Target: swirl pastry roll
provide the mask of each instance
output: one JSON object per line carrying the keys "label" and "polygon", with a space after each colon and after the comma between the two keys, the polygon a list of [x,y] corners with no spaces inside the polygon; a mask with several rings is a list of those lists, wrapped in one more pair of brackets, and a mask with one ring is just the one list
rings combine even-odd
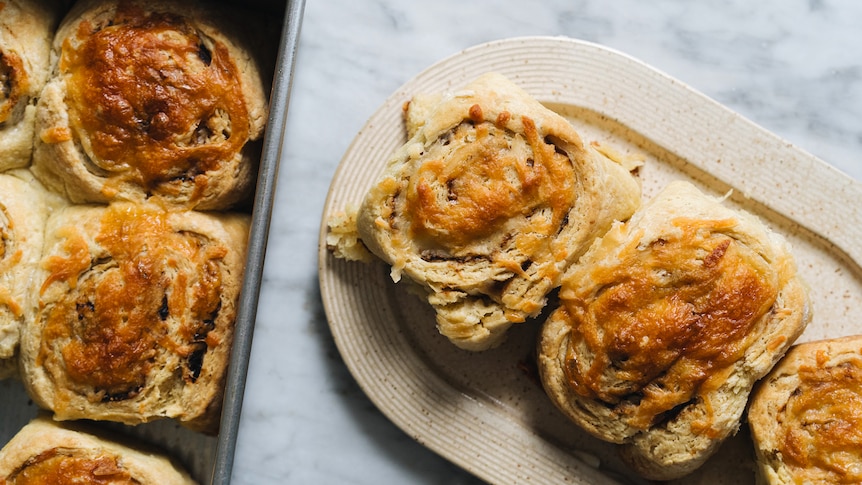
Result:
{"label": "swirl pastry roll", "polygon": [[36,100],[50,73],[49,61],[51,41],[61,14],[59,1],[45,0],[6,0],[0,9],[0,172],[29,165],[33,146],[35,111]]}
{"label": "swirl pastry roll", "polygon": [[0,174],[0,378],[5,378],[15,373],[20,327],[25,321],[33,318],[35,302],[32,290],[42,248],[44,225],[47,213],[41,191],[36,185],[17,177],[7,174]]}
{"label": "swirl pastry roll", "polygon": [[429,115],[415,127],[415,135],[393,154],[379,180],[367,194],[358,212],[357,229],[365,247],[390,265],[394,281],[406,276],[435,309],[438,329],[456,345],[467,350],[483,350],[498,344],[509,326],[537,315],[545,305],[547,294],[558,285],[562,272],[584,252],[591,241],[609,228],[614,220],[627,219],[640,203],[640,186],[627,169],[584,143],[568,121],[548,109],[500,74],[488,73],[452,95],[443,95],[434,107],[422,107]]}
{"label": "swirl pastry roll", "polygon": [[38,103],[33,171],[46,185],[77,203],[106,203],[114,200],[139,201],[154,198],[163,205],[221,211],[248,197],[253,185],[259,155],[260,143],[266,119],[267,99],[259,65],[241,34],[244,18],[210,5],[168,0],[148,1],[111,1],[91,0],[79,2],[62,22],[52,44],[56,65]]}
{"label": "swirl pastry roll", "polygon": [[22,378],[34,402],[55,412],[55,419],[94,419],[136,424],[162,418],[174,418],[194,431],[215,432],[218,423],[224,376],[229,357],[241,280],[248,226],[247,215],[169,212],[147,205],[116,203],[108,206],[70,206],[50,216],[47,225],[39,291],[39,310],[34,322],[24,327],[21,343]]}
{"label": "swirl pastry roll", "polygon": [[801,333],[811,318],[806,288],[798,276],[788,243],[750,214],[730,209],[686,182],[673,182],[625,223],[617,225],[598,241],[562,280],[559,305],[543,325],[538,347],[540,376],[549,398],[572,420],[597,438],[624,445],[619,449],[627,463],[645,478],[661,480],[678,478],[699,467],[738,426],[753,384],[769,371]]}
{"label": "swirl pastry roll", "polygon": [[82,424],[60,423],[54,422],[41,415],[23,427],[0,451],[0,481],[8,485],[65,484],[156,485],[192,485],[196,483],[182,467],[171,460],[161,451],[104,433]]}
{"label": "swirl pastry roll", "polygon": [[764,380],[759,383],[752,397],[747,417],[755,445],[759,482],[773,485],[806,483],[853,484],[862,483],[862,336],[855,335],[840,338],[804,343],[793,347]]}

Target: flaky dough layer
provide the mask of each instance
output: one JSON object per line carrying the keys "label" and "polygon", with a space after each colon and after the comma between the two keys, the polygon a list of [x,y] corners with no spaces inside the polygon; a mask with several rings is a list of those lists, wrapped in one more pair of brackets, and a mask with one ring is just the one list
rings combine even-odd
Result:
{"label": "flaky dough layer", "polygon": [[[20,328],[23,323],[33,318],[37,301],[34,295],[33,289],[44,237],[44,224],[48,214],[44,192],[32,178],[28,180],[7,174],[0,174],[0,379],[15,374]],[[13,170],[12,172],[27,176],[26,171]]]}

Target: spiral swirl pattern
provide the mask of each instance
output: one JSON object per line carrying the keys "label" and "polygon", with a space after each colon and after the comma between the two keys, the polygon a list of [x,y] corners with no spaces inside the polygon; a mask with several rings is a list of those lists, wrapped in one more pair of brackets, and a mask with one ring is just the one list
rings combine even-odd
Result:
{"label": "spiral swirl pattern", "polygon": [[33,144],[36,101],[49,75],[50,42],[62,11],[60,3],[49,0],[9,0],[3,2],[0,12],[0,172],[29,166]]}
{"label": "spiral swirl pattern", "polygon": [[862,336],[855,335],[840,338],[803,343],[795,346],[765,379],[753,396],[748,419],[755,445],[759,475],[769,484],[814,483],[850,484],[862,482],[862,350]]}
{"label": "spiral swirl pattern", "polygon": [[56,71],[40,99],[37,123],[38,136],[34,172],[49,186],[67,195],[74,202],[142,201],[153,197],[165,204],[201,209],[225,209],[250,195],[259,147],[254,141],[262,136],[267,101],[258,68],[239,38],[230,37],[220,26],[223,21],[200,9],[186,8],[185,3],[159,2],[101,2],[83,6],[59,28],[54,47],[58,56]]}
{"label": "spiral swirl pattern", "polygon": [[85,418],[115,420],[129,423],[144,422],[161,417],[174,417],[194,428],[206,428],[212,424],[231,343],[247,230],[247,216],[213,215],[191,212],[168,212],[152,207],[129,204],[113,204],[107,207],[75,206],[67,208],[50,221],[40,289],[41,305],[34,325],[27,330],[23,349],[31,394],[60,419]]}
{"label": "spiral swirl pattern", "polygon": [[806,292],[798,277],[788,245],[749,214],[728,209],[686,182],[674,182],[626,222],[611,229],[562,280],[559,306],[543,326],[540,344],[540,371],[544,385],[555,404],[584,429],[604,440],[624,444],[624,457],[647,478],[671,479],[694,470],[736,429],[753,383],[765,374],[800,334],[810,319]]}
{"label": "spiral swirl pattern", "polygon": [[404,275],[418,285],[436,311],[439,330],[455,344],[468,350],[482,350],[499,344],[507,327],[538,314],[545,304],[547,294],[558,285],[562,272],[584,251],[593,238],[608,229],[614,220],[627,218],[639,204],[640,188],[627,170],[584,143],[566,120],[543,106],[503,76],[491,72],[449,96],[428,97],[440,101],[433,106],[416,105],[407,109],[428,113],[412,138],[393,155],[384,173],[366,197],[358,215],[357,226],[363,242],[375,254],[391,265],[394,280]]}

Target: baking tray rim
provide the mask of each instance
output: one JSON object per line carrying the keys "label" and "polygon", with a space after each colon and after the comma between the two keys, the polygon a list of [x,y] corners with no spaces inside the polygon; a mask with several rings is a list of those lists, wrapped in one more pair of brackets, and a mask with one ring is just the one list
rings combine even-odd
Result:
{"label": "baking tray rim", "polygon": [[225,381],[224,398],[213,468],[210,483],[214,485],[225,485],[230,483],[233,469],[254,330],[279,167],[281,162],[284,133],[287,120],[296,57],[305,5],[305,0],[287,0],[285,9],[269,104],[270,108],[264,138],[252,210],[243,283],[238,303],[234,337]]}

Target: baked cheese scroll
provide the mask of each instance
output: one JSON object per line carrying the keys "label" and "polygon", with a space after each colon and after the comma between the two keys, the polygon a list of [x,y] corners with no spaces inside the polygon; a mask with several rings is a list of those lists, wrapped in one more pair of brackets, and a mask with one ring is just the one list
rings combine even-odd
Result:
{"label": "baked cheese scroll", "polygon": [[241,280],[248,227],[248,215],[214,214],[191,211],[169,212],[154,207],[127,203],[116,203],[109,206],[70,206],[52,215],[48,220],[38,289],[40,301],[36,320],[23,328],[21,345],[22,379],[33,400],[42,407],[53,411],[58,420],[81,419],[106,420],[134,424],[170,417],[192,429],[211,433],[217,428],[225,372],[228,363]]}
{"label": "baked cheese scroll", "polygon": [[803,331],[811,316],[806,287],[800,279],[788,243],[752,215],[727,208],[687,182],[672,182],[625,223],[616,225],[564,276],[560,291],[560,304],[543,325],[538,348],[540,376],[549,397],[569,418],[595,437],[621,445],[622,456],[634,470],[649,479],[665,480],[683,476],[701,465],[739,425],[753,383],[765,375]]}
{"label": "baked cheese scroll", "polygon": [[754,441],[760,482],[769,485],[807,483],[852,484],[862,483],[862,335],[853,335],[840,338],[805,343],[794,346],[765,379],[758,384],[752,397],[747,419]]}
{"label": "baked cheese scroll", "polygon": [[27,167],[30,163],[33,143],[36,100],[48,77],[50,70],[49,64],[50,48],[55,28],[62,14],[60,1],[44,0],[5,0],[0,9],[0,172],[15,168]]}
{"label": "baked cheese scroll", "polygon": [[53,44],[54,71],[38,102],[33,171],[46,185],[77,203],[106,203],[114,200],[143,201],[152,198],[164,205],[220,211],[248,199],[256,174],[260,145],[254,142],[262,137],[267,110],[267,101],[260,68],[241,33],[255,32],[237,16],[205,3],[163,0],[151,1],[86,0],[77,4],[60,25]]}
{"label": "baked cheese scroll", "polygon": [[393,154],[380,178],[367,194],[357,215],[357,230],[366,248],[390,265],[393,280],[406,276],[435,309],[438,329],[456,345],[467,350],[483,350],[500,343],[507,327],[537,315],[546,303],[546,295],[558,285],[561,275],[586,249],[593,239],[608,229],[613,221],[627,218],[640,204],[640,186],[627,169],[584,143],[568,121],[548,109],[500,74],[489,72],[455,93],[440,96],[435,106],[422,105],[422,111],[428,113],[410,140]]}
{"label": "baked cheese scroll", "polygon": [[9,174],[0,174],[0,378],[5,378],[14,374],[16,369],[20,327],[26,321],[34,317],[36,300],[33,296],[33,287],[43,242],[44,223],[47,217],[46,202],[42,196],[43,192],[35,183]]}
{"label": "baked cheese scroll", "polygon": [[196,483],[182,467],[171,460],[161,451],[109,435],[82,424],[57,423],[41,415],[23,427],[0,451],[0,481],[6,485],[76,484],[133,485],[191,485]]}

